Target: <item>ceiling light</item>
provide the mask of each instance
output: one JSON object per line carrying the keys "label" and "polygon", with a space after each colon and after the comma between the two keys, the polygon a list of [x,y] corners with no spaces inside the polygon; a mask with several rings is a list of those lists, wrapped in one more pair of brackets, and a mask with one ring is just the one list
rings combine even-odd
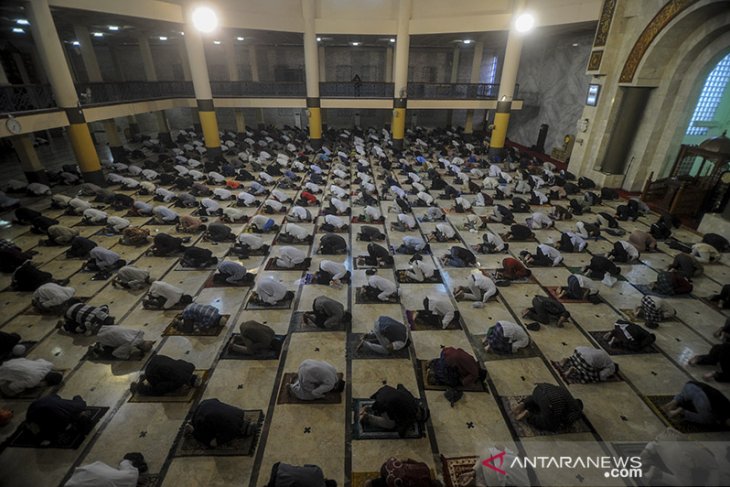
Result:
{"label": "ceiling light", "polygon": [[108,30],[113,31],[117,31],[119,30],[119,26],[113,25],[109,25],[108,28]]}
{"label": "ceiling light", "polygon": [[17,19],[16,22],[16,24],[21,25],[29,25],[29,21],[26,19]]}
{"label": "ceiling light", "polygon": [[321,42],[322,38],[321,37],[317,37],[316,40],[317,42]]}
{"label": "ceiling light", "polygon": [[580,45],[577,43],[573,43],[572,45],[573,47],[577,47]]}
{"label": "ceiling light", "polygon": [[103,37],[104,34],[101,32],[94,32],[92,35],[95,37]]}
{"label": "ceiling light", "polygon": [[72,41],[72,45],[75,46],[80,46],[80,42],[78,41]]}
{"label": "ceiling light", "polygon": [[468,39],[462,40],[463,44],[467,44],[467,45],[472,43],[472,40]]}
{"label": "ceiling light", "polygon": [[164,36],[159,36],[159,40],[161,41],[165,41],[168,40],[168,37]]}
{"label": "ceiling light", "polygon": [[211,9],[207,7],[197,7],[192,14],[192,21],[195,27],[200,31],[205,33],[209,33],[215,30],[218,25],[218,19],[216,13]]}
{"label": "ceiling light", "polygon": [[182,36],[186,35],[185,34],[185,33],[181,31],[180,34]]}
{"label": "ceiling light", "polygon": [[535,22],[535,18],[531,14],[527,13],[523,13],[516,19],[515,23],[515,27],[518,32],[524,33],[530,31],[534,26]]}
{"label": "ceiling light", "polygon": [[235,39],[237,39],[237,41],[244,41],[244,37],[239,36]]}
{"label": "ceiling light", "polygon": [[221,41],[217,40],[216,40],[212,42],[216,45],[220,45],[221,43]]}
{"label": "ceiling light", "polygon": [[390,38],[390,43],[395,43],[396,41],[396,39],[394,38]]}
{"label": "ceiling light", "polygon": [[352,47],[353,46],[357,46],[361,45],[361,42],[351,42]]}
{"label": "ceiling light", "polygon": [[17,33],[25,33],[24,29],[18,27],[14,27],[13,29],[12,27],[12,32]]}

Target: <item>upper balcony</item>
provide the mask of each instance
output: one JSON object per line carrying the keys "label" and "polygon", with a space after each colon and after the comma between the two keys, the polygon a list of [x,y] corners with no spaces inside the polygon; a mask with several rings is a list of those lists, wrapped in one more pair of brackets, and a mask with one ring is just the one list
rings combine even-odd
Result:
{"label": "upper balcony", "polygon": [[[87,107],[110,105],[121,103],[177,98],[195,98],[193,84],[189,81],[126,81],[122,82],[81,83],[76,85],[81,105]],[[303,82],[211,81],[211,87],[214,98],[290,98],[302,99],[306,97],[306,88]],[[445,83],[408,83],[408,98],[414,100],[497,100],[499,84]],[[16,114],[42,110],[53,110],[57,108],[50,86],[43,84],[13,85],[0,87],[0,112]],[[394,84],[382,82],[363,82],[358,86],[350,82],[321,82],[320,87],[320,97],[324,99],[390,99],[394,97]],[[519,86],[515,86],[515,94],[517,99]]]}

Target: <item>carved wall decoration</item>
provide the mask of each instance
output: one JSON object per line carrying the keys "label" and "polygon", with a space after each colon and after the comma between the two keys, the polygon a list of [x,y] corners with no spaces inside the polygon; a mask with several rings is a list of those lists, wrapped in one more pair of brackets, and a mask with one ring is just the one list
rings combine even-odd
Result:
{"label": "carved wall decoration", "polygon": [[617,1],[618,0],[604,0],[602,8],[601,14],[597,28],[593,46],[596,47],[601,47],[606,45],[607,39],[612,21]]}
{"label": "carved wall decoration", "polygon": [[620,76],[619,82],[624,83],[629,83],[633,81],[637,69],[642,59],[652,42],[665,27],[678,15],[687,8],[699,0],[671,0],[663,6],[645,28],[634,45],[626,61]]}
{"label": "carved wall decoration", "polygon": [[603,54],[602,50],[597,51],[592,51],[590,55],[587,70],[588,72],[598,71],[600,67]]}

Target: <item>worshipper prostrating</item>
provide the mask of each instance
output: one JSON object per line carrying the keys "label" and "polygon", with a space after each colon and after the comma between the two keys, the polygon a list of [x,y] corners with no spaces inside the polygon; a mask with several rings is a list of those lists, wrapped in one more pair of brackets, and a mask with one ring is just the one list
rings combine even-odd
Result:
{"label": "worshipper prostrating", "polygon": [[156,281],[151,284],[142,306],[146,309],[170,309],[178,305],[187,305],[193,302],[192,296],[185,294],[183,290],[163,281]]}
{"label": "worshipper prostrating", "polygon": [[343,392],[345,385],[345,381],[338,378],[337,370],[334,366],[325,361],[313,360],[309,359],[304,361],[299,365],[297,379],[288,385],[290,392],[300,400],[309,401],[320,399],[325,397],[328,392]]}
{"label": "worshipper prostrating", "polygon": [[692,255],[684,253],[678,253],[674,258],[672,263],[667,269],[671,271],[674,270],[687,279],[691,279],[695,277],[699,277],[704,271],[702,264],[694,257]]}
{"label": "worshipper prostrating", "polygon": [[688,422],[706,425],[715,425],[730,426],[730,401],[722,392],[711,386],[702,382],[688,381],[673,399],[663,407],[670,418],[678,417]]}
{"label": "worshipper prostrating", "polygon": [[526,265],[533,266],[543,266],[548,267],[553,266],[557,266],[563,261],[563,257],[557,249],[547,244],[539,244],[534,255],[527,251],[520,251],[520,258]]}
{"label": "worshipper prostrating", "polygon": [[460,316],[460,312],[456,310],[448,297],[444,296],[430,296],[423,299],[424,310],[419,310],[418,315],[419,319],[432,326],[441,326],[442,329],[446,329],[454,321],[458,322]]}
{"label": "worshipper prostrating", "polygon": [[693,289],[692,283],[680,273],[675,271],[659,271],[656,281],[652,285],[652,289],[659,294],[669,296],[685,294],[689,294]]}
{"label": "worshipper prostrating", "polygon": [[272,306],[277,304],[281,301],[293,298],[294,292],[289,290],[278,280],[273,276],[270,275],[263,278],[258,281],[254,290],[260,304]]}
{"label": "worshipper prostrating", "polygon": [[71,302],[75,293],[75,289],[71,287],[66,287],[53,283],[47,283],[39,287],[33,292],[32,301],[33,307],[42,313],[55,314],[62,314]]}
{"label": "worshipper prostrating", "polygon": [[601,256],[592,256],[589,264],[584,267],[581,272],[588,275],[590,277],[596,279],[602,279],[605,275],[607,273],[612,276],[617,276],[621,273],[621,269],[608,258]]}
{"label": "worshipper prostrating", "polygon": [[402,323],[388,316],[380,316],[375,322],[374,327],[372,331],[364,335],[357,346],[357,351],[363,347],[372,352],[382,355],[388,355],[400,350],[408,346],[410,340],[408,328]]}
{"label": "worshipper prostrating", "polygon": [[457,301],[461,299],[481,304],[486,303],[489,299],[497,294],[497,289],[496,285],[492,279],[484,274],[479,270],[473,270],[470,274],[466,286],[459,286],[454,289],[454,296]]}
{"label": "worshipper prostrating", "polygon": [[569,426],[582,417],[583,401],[574,398],[566,388],[546,383],[537,383],[532,393],[520,401],[518,405],[513,408],[513,413],[518,421],[525,421],[537,429],[545,431],[556,431]]}
{"label": "worshipper prostrating", "polygon": [[441,261],[445,266],[460,267],[474,266],[477,262],[476,256],[470,250],[460,246],[452,246],[449,251],[449,253],[441,257]]}
{"label": "worshipper prostrating", "polygon": [[152,281],[152,280],[148,271],[129,265],[127,265],[118,270],[112,283],[113,287],[120,287],[125,289],[136,290],[146,288]]}
{"label": "worshipper prostrating", "polygon": [[505,320],[501,320],[488,329],[486,338],[483,343],[485,347],[486,351],[501,354],[512,354],[526,347],[530,344],[530,338],[527,332],[519,325],[513,322]]}
{"label": "worshipper prostrating", "polygon": [[616,321],[613,329],[604,336],[604,338],[610,346],[631,351],[639,351],[644,349],[656,341],[656,336],[648,332],[640,326],[632,322],[620,319]]}
{"label": "worshipper prostrating", "polygon": [[462,386],[469,387],[483,381],[486,376],[486,370],[481,368],[475,358],[467,352],[460,348],[448,347],[444,347],[441,351],[439,358],[431,360],[428,364],[428,381],[433,384],[445,385],[449,387],[456,388]]}
{"label": "worshipper prostrating", "polygon": [[63,328],[67,333],[76,334],[82,334],[87,336],[91,336],[97,333],[100,327],[107,325],[113,325],[115,318],[109,315],[109,308],[107,305],[97,306],[91,306],[81,302],[77,302],[69,306],[64,315],[64,319],[59,321],[58,326]]}
{"label": "worshipper prostrating", "polygon": [[64,399],[54,393],[42,397],[32,402],[26,411],[26,429],[34,434],[35,439],[41,446],[49,444],[62,436],[72,437],[77,433],[88,434],[92,426],[91,418],[85,401],[78,395],[70,399]]}
{"label": "worshipper prostrating", "polygon": [[370,270],[365,273],[368,273],[367,284],[362,289],[364,294],[370,298],[385,302],[393,302],[397,301],[399,295],[399,291],[396,284],[392,281],[386,278],[374,274],[374,270]]}
{"label": "worshipper prostrating", "polygon": [[252,320],[242,322],[239,328],[239,334],[234,336],[229,347],[230,352],[243,355],[253,355],[268,351],[275,352],[279,352],[281,348],[282,342],[276,339],[274,331],[270,327]]}
{"label": "worshipper prostrating", "polygon": [[218,258],[214,256],[212,251],[208,249],[193,246],[185,248],[180,264],[185,267],[196,268],[203,268],[218,264]]}
{"label": "worshipper prostrating", "polygon": [[228,260],[223,260],[217,264],[217,272],[213,275],[214,282],[222,284],[241,285],[249,285],[255,280],[255,275],[247,271],[246,267],[236,262]]}
{"label": "worshipper prostrating", "polygon": [[610,355],[603,350],[591,347],[580,346],[575,348],[574,353],[560,362],[560,366],[565,370],[565,376],[573,379],[581,383],[592,383],[605,381],[614,376],[618,371],[618,365],[612,360]]}
{"label": "worshipper prostrating", "polygon": [[570,318],[570,314],[562,303],[550,297],[538,295],[533,297],[532,303],[532,307],[528,308],[523,311],[522,315],[525,319],[536,321],[543,324],[550,324],[556,321],[556,326],[563,327],[565,322]]}
{"label": "worshipper prostrating", "polygon": [[139,377],[137,381],[131,383],[130,388],[133,393],[144,395],[160,396],[176,392],[182,389],[187,389],[193,387],[198,387],[201,383],[201,378],[194,374],[195,367],[192,363],[181,360],[176,360],[164,355],[154,355],[149,361],[144,371]]}
{"label": "worshipper prostrating", "polygon": [[152,348],[154,342],[144,340],[144,331],[120,326],[110,326],[106,325],[99,328],[96,335],[96,343],[88,348],[89,357],[103,359],[111,357],[122,360],[136,360],[140,358]]}
{"label": "worshipper prostrating", "polygon": [[388,385],[384,385],[370,398],[376,401],[370,406],[363,407],[359,414],[359,421],[364,424],[370,424],[386,430],[396,431],[400,437],[404,437],[414,424],[424,422],[428,419],[428,411],[402,384],[398,384],[396,389]]}
{"label": "worshipper prostrating", "polygon": [[173,320],[173,326],[183,332],[196,332],[214,328],[219,326],[222,316],[217,308],[211,305],[192,303],[187,305],[181,314]]}
{"label": "worshipper prostrating", "polygon": [[432,478],[430,467],[425,463],[410,459],[398,459],[392,456],[382,465],[379,471],[379,477],[365,482],[364,487],[389,487],[393,486],[412,487],[442,487],[441,482]]}
{"label": "worshipper prostrating", "polygon": [[328,329],[336,328],[350,323],[352,318],[350,313],[345,311],[344,307],[340,302],[325,296],[319,296],[313,300],[313,311],[303,313],[303,319],[306,324],[319,328]]}
{"label": "worshipper prostrating", "polygon": [[600,298],[598,297],[599,291],[598,287],[594,281],[580,274],[571,274],[568,278],[567,283],[567,287],[560,287],[557,292],[557,296],[560,298],[565,298],[575,300],[588,300],[595,303],[600,302]]}
{"label": "worshipper prostrating", "polygon": [[281,462],[277,462],[273,465],[270,478],[265,487],[337,487],[337,481],[326,479],[322,470],[319,466],[313,465],[296,466]]}
{"label": "worshipper prostrating", "polygon": [[257,424],[245,418],[245,411],[237,407],[224,403],[217,399],[207,399],[200,402],[193,413],[192,419],[186,426],[186,434],[190,434],[199,442],[208,447],[217,447],[229,443],[235,439],[249,437],[256,434],[258,428]]}
{"label": "worshipper prostrating", "polygon": [[20,357],[7,360],[0,365],[0,392],[7,397],[13,397],[23,393],[27,390],[43,386],[53,386],[61,383],[63,377],[62,373],[53,370],[53,364],[45,360],[41,359],[30,360],[25,358]]}
{"label": "worshipper prostrating", "polygon": [[351,274],[344,264],[329,260],[322,260],[320,263],[318,272],[314,276],[314,280],[319,284],[325,284],[337,287],[344,283],[349,285]]}
{"label": "worshipper prostrating", "polygon": [[71,477],[64,485],[64,487],[93,487],[97,486],[116,487],[136,487],[140,479],[140,474],[146,473],[148,469],[147,465],[142,454],[136,453],[127,453],[119,464],[118,469],[99,461],[93,463],[76,467]]}
{"label": "worshipper prostrating", "polygon": [[653,296],[646,295],[642,297],[641,303],[634,311],[637,317],[644,318],[647,324],[647,327],[656,328],[661,321],[673,318],[676,314],[676,310],[664,299]]}

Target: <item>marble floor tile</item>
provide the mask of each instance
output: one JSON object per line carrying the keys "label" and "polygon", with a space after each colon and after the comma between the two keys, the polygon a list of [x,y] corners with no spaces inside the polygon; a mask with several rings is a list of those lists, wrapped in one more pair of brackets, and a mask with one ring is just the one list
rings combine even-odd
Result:
{"label": "marble floor tile", "polygon": [[489,361],[484,364],[487,369],[489,376],[500,396],[530,395],[537,383],[543,383],[558,384],[548,365],[540,358],[531,358]]}

